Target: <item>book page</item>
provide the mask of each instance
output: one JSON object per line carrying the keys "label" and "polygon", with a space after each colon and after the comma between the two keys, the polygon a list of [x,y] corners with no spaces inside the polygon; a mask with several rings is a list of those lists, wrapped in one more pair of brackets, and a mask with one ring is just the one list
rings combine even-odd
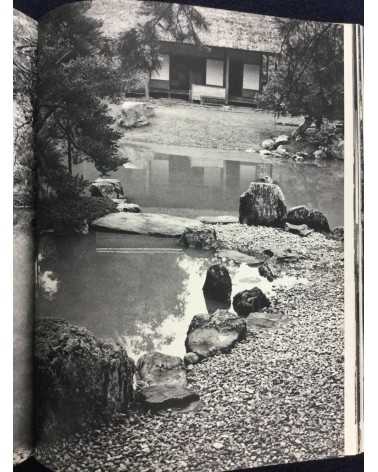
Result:
{"label": "book page", "polygon": [[32,398],[32,351],[34,308],[34,232],[33,224],[34,212],[33,204],[34,178],[33,129],[32,125],[33,121],[34,78],[36,73],[35,62],[37,42],[37,23],[32,19],[18,11],[14,10],[13,20],[14,42],[14,157],[14,244],[13,248],[14,300],[14,381],[13,385],[14,399],[14,462],[19,463],[31,454],[33,441],[32,432],[33,403]]}
{"label": "book page", "polygon": [[38,128],[37,133],[39,182],[37,214],[38,254],[36,298],[35,357],[37,460],[53,470],[132,470],[193,471],[226,470],[334,457],[359,450],[351,397],[345,391],[351,384],[346,372],[346,328],[348,345],[354,332],[345,315],[345,267],[354,268],[344,247],[344,209],[346,193],[354,190],[343,186],[353,162],[344,162],[344,82],[344,25],[285,19],[186,5],[126,0],[96,0],[65,5],[50,12],[39,24]]}

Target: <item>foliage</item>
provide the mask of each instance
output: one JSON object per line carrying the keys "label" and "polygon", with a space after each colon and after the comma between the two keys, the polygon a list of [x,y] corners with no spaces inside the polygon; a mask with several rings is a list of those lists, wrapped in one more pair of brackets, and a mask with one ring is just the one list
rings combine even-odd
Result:
{"label": "foliage", "polygon": [[[160,69],[161,65],[161,60],[159,55],[161,35],[169,33],[177,42],[191,42],[197,45],[201,44],[197,31],[209,29],[206,21],[197,9],[193,6],[181,4],[150,1],[141,3],[140,14],[142,18],[146,18],[145,22],[140,22],[136,27],[123,33],[120,38],[119,45],[119,54],[123,71],[128,72],[131,70],[145,72],[150,79],[152,73]],[[147,86],[146,94],[149,94]]]}
{"label": "foliage", "polygon": [[36,62],[37,36],[37,25],[33,20],[15,10],[13,18],[13,27],[14,31],[13,44],[13,108],[14,114],[13,125],[14,137],[13,141],[14,163],[14,204],[28,204],[32,201],[34,176],[33,171],[34,164],[33,153],[33,98],[35,90]]}
{"label": "foliage", "polygon": [[303,115],[307,118],[306,127],[314,121],[320,124],[323,118],[336,119],[343,118],[343,31],[341,26],[336,24],[308,22],[297,20],[290,20],[276,19],[282,39],[281,53],[275,68],[271,72],[268,84],[264,91],[263,97],[260,105],[264,105],[273,109],[278,113],[288,112],[294,115]]}
{"label": "foliage", "polygon": [[112,47],[101,33],[101,22],[85,15],[90,5],[86,1],[65,6],[55,10],[40,24],[39,39],[39,72],[36,89],[37,102],[35,127],[36,131],[36,147],[38,162],[43,175],[48,182],[49,170],[52,166],[56,172],[65,159],[67,163],[68,170],[72,175],[72,165],[85,160],[92,160],[99,171],[104,174],[117,168],[121,162],[118,156],[118,140],[121,136],[113,127],[114,122],[103,99],[119,94],[119,86],[116,73],[117,65],[109,52]]}
{"label": "foliage", "polygon": [[79,232],[83,230],[86,224],[89,224],[96,219],[110,213],[116,212],[116,205],[111,199],[100,197],[96,198],[92,197],[73,197],[67,194],[64,196],[61,195],[54,197],[45,198],[38,203],[37,213],[37,227],[39,231],[53,229],[58,233]]}

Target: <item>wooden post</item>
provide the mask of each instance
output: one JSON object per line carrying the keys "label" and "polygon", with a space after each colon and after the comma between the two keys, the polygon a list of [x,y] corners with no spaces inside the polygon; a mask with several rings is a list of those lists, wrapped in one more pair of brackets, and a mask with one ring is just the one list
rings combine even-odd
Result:
{"label": "wooden post", "polygon": [[225,104],[228,105],[229,101],[229,84],[230,64],[230,59],[228,51],[226,49],[225,54]]}

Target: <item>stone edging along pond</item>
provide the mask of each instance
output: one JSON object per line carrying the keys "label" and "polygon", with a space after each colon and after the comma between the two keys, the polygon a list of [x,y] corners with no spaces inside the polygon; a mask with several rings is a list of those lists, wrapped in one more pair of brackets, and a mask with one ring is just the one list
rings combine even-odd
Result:
{"label": "stone edging along pond", "polygon": [[[209,269],[203,289],[209,313],[195,314],[189,327],[186,342],[187,355],[182,359],[157,353],[149,353],[139,360],[136,367],[123,348],[116,348],[98,341],[84,328],[71,327],[66,323],[48,330],[42,336],[36,350],[41,384],[50,386],[43,398],[48,405],[48,394],[52,397],[61,395],[62,416],[69,430],[70,416],[66,416],[66,410],[75,411],[74,423],[89,424],[92,419],[110,419],[115,413],[127,411],[133,398],[140,401],[152,410],[174,407],[182,408],[199,402],[200,396],[188,386],[186,372],[192,370],[194,364],[217,353],[228,352],[238,343],[246,339],[248,331],[259,323],[273,325],[287,309],[278,299],[271,301],[256,287],[236,295],[233,301],[233,307],[237,314],[228,311],[231,304],[231,280],[226,267],[217,263]],[[154,225],[168,224],[169,232],[166,236],[176,237],[182,233],[181,244],[191,248],[215,250],[221,262],[232,259],[237,263],[246,263],[259,268],[259,273],[273,283],[286,271],[296,271],[314,258],[313,247],[339,244],[317,231],[329,232],[328,222],[321,213],[301,207],[286,211],[282,193],[277,185],[264,182],[253,184],[241,197],[241,208],[239,219],[248,225],[233,222],[231,218],[223,218],[221,224],[206,224],[194,219],[188,230],[185,219],[155,214]],[[80,396],[69,390],[72,386],[71,380],[64,385],[50,365],[51,357],[48,350],[53,346],[57,357],[55,365],[61,364],[68,377],[78,370],[88,373],[85,388]],[[131,218],[134,230],[142,228],[144,234],[152,234],[147,228],[149,215],[121,213],[110,215],[113,219],[121,218],[123,223]],[[48,424],[43,429],[51,430],[49,425],[61,421],[51,407],[41,422]],[[306,225],[309,231],[296,233],[289,228],[283,229],[286,221],[291,219],[293,225]],[[134,371],[138,380],[134,396],[132,387]],[[127,369],[121,366],[120,359],[127,359]],[[261,194],[265,203],[265,208],[259,208]],[[64,350],[64,359],[59,359],[59,350]],[[261,226],[267,224],[280,226],[280,228]],[[97,407],[93,410],[86,408],[89,404]],[[143,220],[142,225],[135,223],[135,219]],[[180,231],[173,228],[178,221]],[[91,369],[95,369],[96,375],[91,375]],[[47,374],[49,382],[43,382]],[[88,369],[82,367],[87,361]],[[84,379],[79,374],[78,381]],[[71,402],[65,405],[66,398]],[[85,394],[90,401],[86,403]]]}
{"label": "stone edging along pond", "polygon": [[[268,254],[272,270],[279,276],[278,280],[308,280],[306,284],[284,284],[277,287],[270,299],[270,306],[255,314],[253,322],[247,322],[246,338],[235,344],[229,353],[210,357],[204,362],[184,366],[183,360],[170,359],[175,384],[184,383],[184,371],[187,382],[182,391],[186,395],[186,389],[194,393],[190,405],[198,406],[195,411],[183,408],[178,416],[173,409],[164,409],[154,415],[129,403],[127,415],[112,415],[112,421],[96,428],[86,428],[80,433],[69,436],[37,451],[37,456],[44,463],[65,469],[65,453],[69,456],[72,470],[135,470],[147,468],[150,463],[158,463],[163,471],[173,470],[178,467],[183,471],[236,469],[288,461],[307,460],[341,454],[343,445],[343,244],[315,231],[305,238],[277,228],[231,224],[214,226],[219,247],[251,254]],[[141,361],[139,368],[145,367],[142,377],[147,375],[146,384],[154,382],[155,370],[147,374],[147,359]],[[107,458],[95,451],[109,450]],[[166,379],[162,369],[157,377]]]}

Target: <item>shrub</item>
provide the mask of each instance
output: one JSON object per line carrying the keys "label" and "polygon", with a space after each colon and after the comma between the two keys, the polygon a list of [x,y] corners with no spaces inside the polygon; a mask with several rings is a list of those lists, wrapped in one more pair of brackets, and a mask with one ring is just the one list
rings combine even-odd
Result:
{"label": "shrub", "polygon": [[64,198],[50,197],[39,201],[37,207],[37,227],[39,231],[52,229],[59,233],[83,232],[89,223],[109,213],[116,212],[117,205],[110,199],[105,197],[90,197],[82,196],[76,198],[68,197]]}

